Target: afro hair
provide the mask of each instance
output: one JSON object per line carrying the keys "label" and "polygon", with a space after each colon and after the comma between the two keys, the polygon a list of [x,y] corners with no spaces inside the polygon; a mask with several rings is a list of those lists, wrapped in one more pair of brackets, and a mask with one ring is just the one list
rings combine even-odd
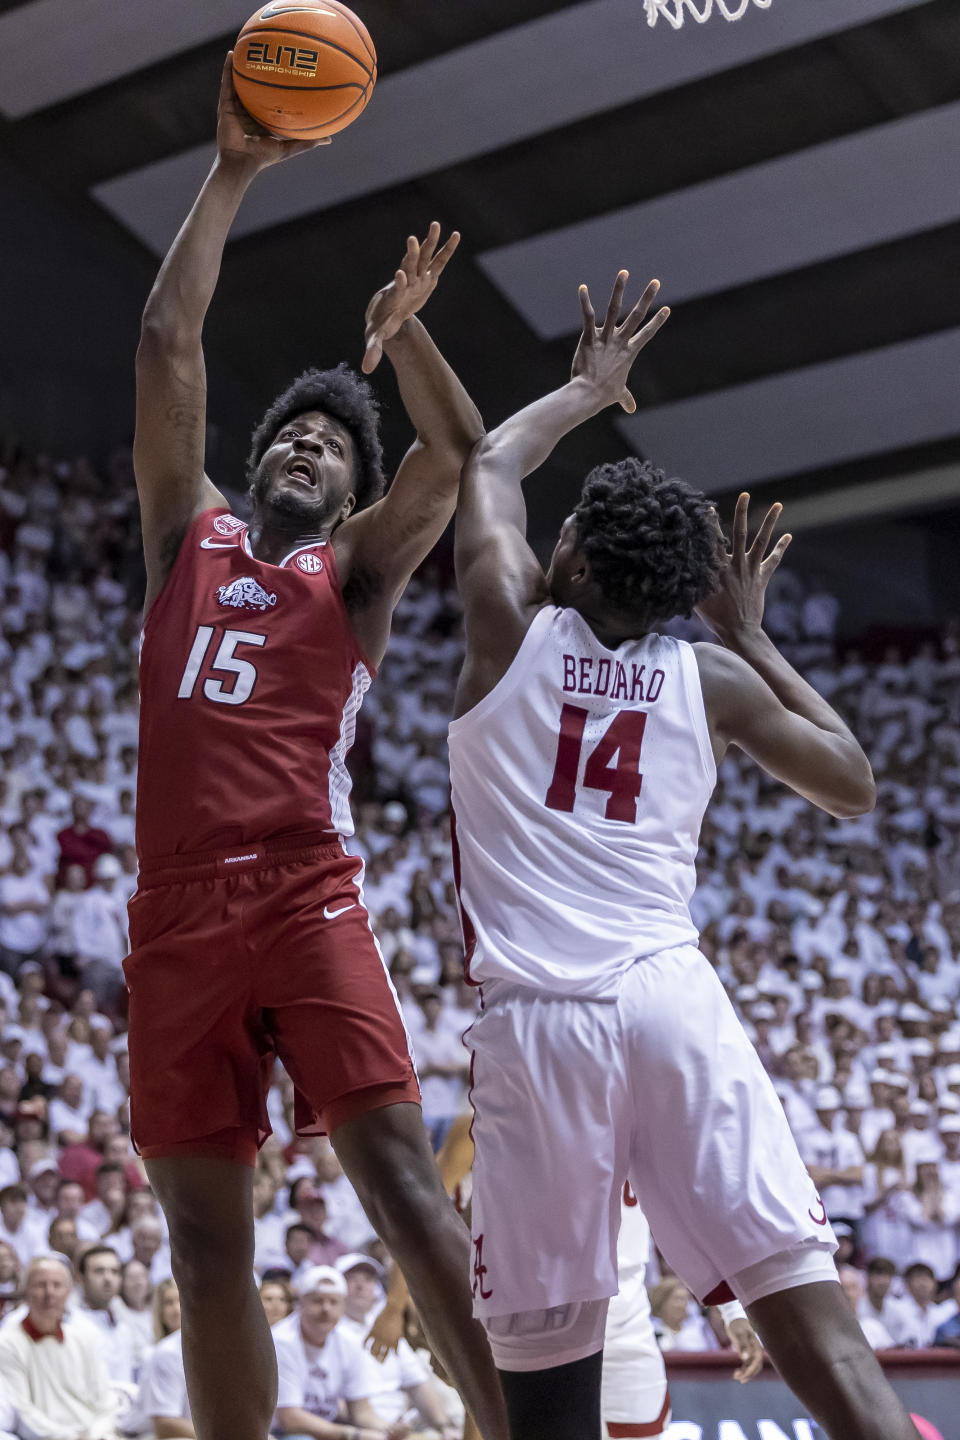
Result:
{"label": "afro hair", "polygon": [[716,590],[723,561],[723,544],[713,504],[703,495],[647,463],[631,458],[597,467],[587,476],[574,516],[578,544],[589,561],[591,572],[609,606],[617,612],[635,617],[639,627],[648,629],[656,622],[690,614],[695,606]]}
{"label": "afro hair", "polygon": [[317,410],[340,422],[347,430],[353,440],[357,459],[355,492],[357,512],[378,500],[384,491],[383,454],[379,434],[379,408],[369,385],[342,362],[333,370],[308,369],[274,400],[253,433],[247,464],[248,481],[252,484],[261,460],[283,426],[296,416]]}

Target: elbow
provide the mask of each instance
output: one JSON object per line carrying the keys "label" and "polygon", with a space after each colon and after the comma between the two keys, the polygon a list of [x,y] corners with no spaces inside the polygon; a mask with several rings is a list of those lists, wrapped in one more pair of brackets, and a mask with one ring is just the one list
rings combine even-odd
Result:
{"label": "elbow", "polygon": [[159,298],[155,292],[149,297],[142,316],[137,359],[138,364],[149,360],[158,355],[167,356],[185,351],[199,341],[199,335],[195,328],[186,325],[182,314],[166,300]]}

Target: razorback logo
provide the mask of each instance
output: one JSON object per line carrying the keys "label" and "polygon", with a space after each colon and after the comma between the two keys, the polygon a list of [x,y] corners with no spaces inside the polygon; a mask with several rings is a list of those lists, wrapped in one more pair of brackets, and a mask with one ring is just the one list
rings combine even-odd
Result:
{"label": "razorback logo", "polygon": [[218,587],[217,596],[219,604],[234,608],[250,608],[262,611],[275,605],[277,598],[275,593],[269,593],[252,577],[241,577],[226,585]]}
{"label": "razorback logo", "polygon": [[244,522],[231,514],[215,516],[212,527],[221,535],[228,536],[236,534],[244,529]]}

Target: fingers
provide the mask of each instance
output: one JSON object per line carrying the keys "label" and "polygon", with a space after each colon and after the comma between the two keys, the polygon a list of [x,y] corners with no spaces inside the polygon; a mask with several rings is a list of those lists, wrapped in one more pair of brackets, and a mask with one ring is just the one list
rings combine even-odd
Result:
{"label": "fingers", "polygon": [[734,516],[732,540],[732,553],[734,558],[745,555],[748,524],[748,515],[750,495],[744,491],[738,498]]}
{"label": "fingers", "polygon": [[429,266],[429,271],[434,278],[439,278],[447,264],[460,244],[461,236],[460,231],[454,231],[441,249],[437,252]]}
{"label": "fingers", "polygon": [[419,263],[418,272],[421,276],[429,269],[440,237],[441,229],[439,222],[435,221],[430,224],[426,238],[419,247]]}
{"label": "fingers", "polygon": [[594,309],[589,294],[587,284],[583,284],[579,287],[578,292],[583,318],[583,331],[585,338],[591,341],[595,338],[596,330]]}
{"label": "fingers", "polygon": [[671,311],[669,307],[661,307],[650,321],[628,341],[628,348],[634,356],[650,342],[671,316]]}
{"label": "fingers", "polygon": [[624,411],[630,414],[635,413],[637,408],[636,402],[629,389],[625,388],[620,397],[619,404]]}
{"label": "fingers", "polygon": [[792,539],[792,535],[788,533],[781,537],[772,551],[763,563],[761,568],[764,575],[772,574],[779,565]]}
{"label": "fingers", "polygon": [[230,49],[226,56],[221,77],[220,92],[220,102],[232,98],[234,91],[232,68],[233,56],[234,52]]}
{"label": "fingers", "polygon": [[373,373],[382,358],[383,348],[382,336],[379,331],[371,336],[367,343],[361,366],[362,373],[367,375]]}
{"label": "fingers", "polygon": [[617,276],[608,306],[601,335],[603,339],[609,339],[616,327],[622,305],[623,297],[630,272],[622,269]]}
{"label": "fingers", "polygon": [[775,503],[768,510],[759,528],[749,551],[750,557],[759,563],[763,560],[770,542],[775,527],[783,508],[781,504]]}
{"label": "fingers", "polygon": [[620,330],[628,339],[645,318],[660,289],[660,283],[658,279],[651,280],[639,300],[624,320]]}

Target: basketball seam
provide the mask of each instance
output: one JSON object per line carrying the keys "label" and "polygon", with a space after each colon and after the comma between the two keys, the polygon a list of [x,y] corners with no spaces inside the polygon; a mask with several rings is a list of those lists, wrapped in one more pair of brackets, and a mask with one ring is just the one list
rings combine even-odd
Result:
{"label": "basketball seam", "polygon": [[337,0],[328,0],[328,3],[332,3],[339,14],[351,25],[375,69],[377,64],[377,58],[375,52],[372,48],[372,39],[368,42],[361,30],[358,18]]}
{"label": "basketball seam", "polygon": [[[307,39],[318,45],[323,45],[350,58],[372,79],[373,76],[368,64],[358,56],[341,45],[320,36],[285,28],[281,30],[273,28],[245,30],[238,38],[237,44],[256,35],[265,35],[275,38],[280,35],[289,35]],[[236,71],[236,55],[233,64]]]}
{"label": "basketball seam", "polygon": [[363,94],[355,98],[345,110],[327,120],[320,123],[303,126],[297,126],[283,125],[283,130],[292,134],[297,134],[317,129],[324,129],[340,120],[359,104],[365,97],[367,93],[365,89]]}
{"label": "basketball seam", "polygon": [[278,88],[299,93],[310,93],[352,88],[365,93],[369,84],[364,85],[359,82],[346,81],[333,85],[286,85],[276,81],[262,80],[240,73],[238,77],[244,82],[271,88]]}

